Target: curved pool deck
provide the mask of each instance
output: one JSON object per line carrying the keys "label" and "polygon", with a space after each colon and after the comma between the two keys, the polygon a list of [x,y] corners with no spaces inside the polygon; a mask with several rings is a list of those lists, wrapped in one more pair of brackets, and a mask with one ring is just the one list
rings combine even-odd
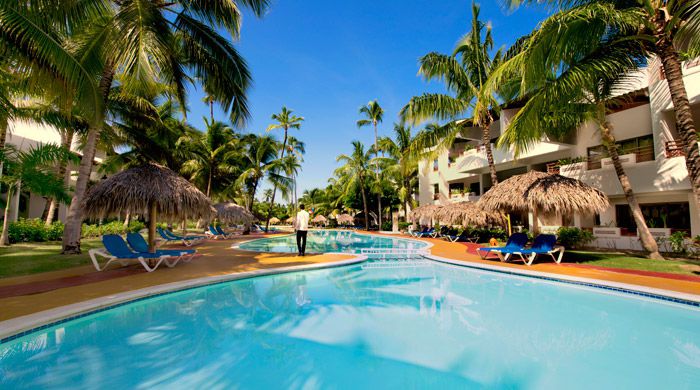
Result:
{"label": "curved pool deck", "polygon": [[[0,279],[0,339],[43,324],[118,303],[165,292],[206,284],[266,274],[314,268],[345,265],[365,260],[359,256],[351,254],[326,254],[301,257],[292,254],[272,253],[259,253],[235,249],[230,246],[252,239],[248,237],[231,240],[208,241],[196,248],[202,254],[189,263],[179,264],[174,268],[161,268],[150,274],[135,266],[111,269],[97,274],[91,265],[27,276]],[[520,263],[503,263],[491,260],[483,260],[468,251],[465,245],[437,239],[419,239],[430,244],[430,256],[435,260],[473,267],[572,281],[601,284],[674,297],[700,302],[700,280],[679,280],[659,276],[639,275],[596,269],[560,265],[544,262],[527,267]]]}

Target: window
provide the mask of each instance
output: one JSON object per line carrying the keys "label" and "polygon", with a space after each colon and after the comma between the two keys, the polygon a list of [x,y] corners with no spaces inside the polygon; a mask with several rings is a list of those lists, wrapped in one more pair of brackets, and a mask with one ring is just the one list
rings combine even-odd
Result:
{"label": "window", "polygon": [[[650,134],[644,136],[618,141],[617,143],[619,155],[632,154],[636,154],[636,162],[650,161],[654,160],[655,156],[653,142],[653,136]],[[588,169],[601,169],[601,159],[609,157],[608,149],[603,145],[597,145],[599,146],[589,147],[587,151],[588,163]]]}
{"label": "window", "polygon": [[[677,203],[649,204],[641,204],[640,208],[649,228],[668,228],[684,230],[690,229],[690,215],[688,202],[681,202]],[[623,205],[616,205],[616,213],[617,227],[626,228],[632,232],[636,232],[637,226],[631,214],[629,206],[625,204]]]}
{"label": "window", "polygon": [[449,185],[449,189],[450,195],[458,195],[464,192],[464,183],[450,183]]}
{"label": "window", "polygon": [[480,191],[479,184],[478,182],[474,183],[471,183],[469,188],[469,192],[474,194],[476,195],[480,195]]}
{"label": "window", "polygon": [[438,163],[438,159],[434,159],[433,162],[433,171],[438,171],[439,167]]}
{"label": "window", "polygon": [[440,191],[439,188],[439,184],[434,184],[433,187],[433,199],[435,200],[439,198]]}

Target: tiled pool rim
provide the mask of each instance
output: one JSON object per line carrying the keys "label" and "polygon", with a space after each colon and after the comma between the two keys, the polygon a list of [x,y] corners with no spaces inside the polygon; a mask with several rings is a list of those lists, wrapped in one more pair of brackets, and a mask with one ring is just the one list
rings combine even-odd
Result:
{"label": "tiled pool rim", "polygon": [[[76,319],[149,298],[175,293],[185,290],[263,276],[345,266],[362,263],[367,260],[366,256],[357,254],[352,259],[323,263],[259,270],[200,278],[145,288],[60,307],[0,322],[0,344],[2,344],[35,332]],[[577,286],[599,289],[614,293],[628,294],[634,297],[642,297],[669,303],[700,308],[700,295],[689,294],[629,284],[522,269],[513,269],[499,266],[455,260],[430,254],[422,257],[438,262],[472,269]],[[336,254],[351,255],[348,253],[332,253]],[[23,325],[23,321],[29,321],[29,324]]]}

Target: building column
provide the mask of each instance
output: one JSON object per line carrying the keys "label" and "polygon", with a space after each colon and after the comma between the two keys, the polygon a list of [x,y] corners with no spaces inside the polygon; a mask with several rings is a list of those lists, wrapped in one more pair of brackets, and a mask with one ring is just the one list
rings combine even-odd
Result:
{"label": "building column", "polygon": [[698,205],[692,192],[688,193],[689,208],[691,228],[691,237],[696,237],[694,236],[700,235],[700,205]]}

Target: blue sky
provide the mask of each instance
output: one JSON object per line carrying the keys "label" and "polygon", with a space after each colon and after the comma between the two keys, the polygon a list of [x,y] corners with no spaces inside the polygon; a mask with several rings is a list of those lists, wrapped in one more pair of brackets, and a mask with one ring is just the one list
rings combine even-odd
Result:
{"label": "blue sky", "polygon": [[[336,166],[335,157],[349,151],[351,141],[357,139],[369,146],[374,140],[371,128],[358,129],[355,124],[360,106],[376,98],[385,110],[384,123],[380,125],[380,135],[391,135],[399,110],[413,96],[428,91],[442,91],[438,82],[427,83],[417,76],[418,58],[431,51],[450,53],[456,41],[467,32],[471,18],[471,1],[457,0],[358,0],[354,1],[274,0],[270,11],[261,20],[248,15],[244,20],[241,40],[235,44],[249,64],[254,80],[249,95],[252,118],[244,131],[261,134],[271,122],[270,116],[285,105],[306,119],[300,131],[293,131],[293,135],[306,143],[306,155],[299,181],[299,191],[315,187],[324,187]],[[498,5],[499,1],[481,1],[481,19],[491,23],[496,47],[507,47],[519,37],[531,31],[546,15],[542,9],[524,8],[510,13]],[[203,94],[195,90],[190,96],[190,121],[198,127],[203,127],[202,116],[208,116],[208,107],[201,101]],[[227,115],[217,110],[214,115],[219,119],[226,119]]]}

